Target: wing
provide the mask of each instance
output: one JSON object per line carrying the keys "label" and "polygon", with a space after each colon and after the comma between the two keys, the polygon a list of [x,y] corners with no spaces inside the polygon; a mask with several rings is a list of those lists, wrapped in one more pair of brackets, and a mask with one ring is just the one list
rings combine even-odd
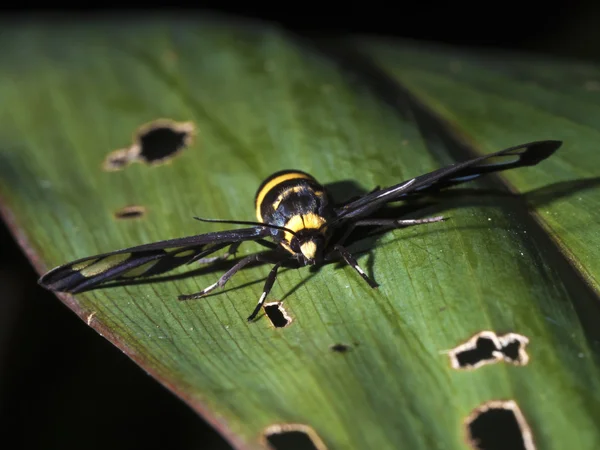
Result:
{"label": "wing", "polygon": [[162,241],[119,250],[111,252],[83,258],[55,268],[45,274],[39,279],[38,283],[45,288],[54,291],[77,293],[105,282],[115,280],[126,280],[141,277],[147,277],[166,272],[182,265],[195,261],[232,244],[239,242],[259,239],[271,234],[267,228],[257,227],[210,233]]}
{"label": "wing", "polygon": [[335,220],[338,221],[356,217],[362,217],[375,211],[386,203],[400,200],[412,194],[419,194],[437,191],[443,188],[473,180],[485,174],[519,167],[535,165],[552,155],[562,144],[562,141],[548,140],[528,143],[483,156],[442,168],[390,187],[376,190],[360,198],[342,205],[334,210],[337,216]]}

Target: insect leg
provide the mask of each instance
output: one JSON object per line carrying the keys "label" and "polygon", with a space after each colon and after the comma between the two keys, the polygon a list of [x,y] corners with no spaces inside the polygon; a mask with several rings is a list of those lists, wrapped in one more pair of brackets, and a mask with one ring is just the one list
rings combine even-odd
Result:
{"label": "insect leg", "polygon": [[[227,259],[230,256],[236,254],[238,249],[242,242],[236,242],[230,246],[226,253],[222,255],[218,256],[202,258],[189,262],[197,262],[201,264],[207,264]],[[271,242],[267,241],[263,239],[258,239],[254,241],[272,250],[276,249],[277,245]]]}
{"label": "insect leg", "polygon": [[202,264],[207,264],[226,259],[230,256],[235,254],[242,242],[236,242],[231,245],[227,251],[227,252],[222,255],[197,259],[195,262]]}
{"label": "insect leg", "polygon": [[218,287],[223,287],[233,275],[246,266],[252,263],[261,261],[268,262],[272,260],[265,255],[260,253],[246,257],[241,260],[230,269],[226,273],[220,277],[218,281],[199,292],[198,293],[181,295],[177,298],[180,300],[187,300],[201,298]]}
{"label": "insect leg", "polygon": [[250,323],[256,316],[260,310],[276,279],[278,270],[281,265],[281,262],[277,262],[273,267],[270,272],[266,280],[263,291],[255,308],[251,314],[247,319]]}
{"label": "insect leg", "polygon": [[348,264],[355,269],[364,280],[373,288],[379,287],[377,283],[369,278],[364,271],[358,264],[355,258],[349,253],[347,249],[338,244],[333,247],[337,250],[346,262]]}

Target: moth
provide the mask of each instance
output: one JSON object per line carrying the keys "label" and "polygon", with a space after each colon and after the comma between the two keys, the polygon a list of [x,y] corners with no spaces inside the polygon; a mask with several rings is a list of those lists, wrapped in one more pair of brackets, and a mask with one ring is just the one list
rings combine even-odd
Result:
{"label": "moth", "polygon": [[[39,284],[52,291],[78,293],[110,281],[127,280],[161,274],[182,265],[195,262],[207,264],[226,259],[234,253],[243,242],[252,241],[264,246],[266,250],[242,258],[228,270],[214,283],[197,293],[179,296],[180,300],[199,298],[224,285],[241,269],[253,263],[270,263],[272,267],[256,306],[248,318],[251,322],[260,310],[276,279],[278,270],[283,264],[296,268],[307,266],[319,266],[340,257],[349,265],[374,289],[378,284],[368,276],[344,245],[349,236],[357,227],[378,226],[395,228],[442,221],[443,216],[418,219],[379,219],[371,216],[387,204],[430,193],[475,179],[488,173],[538,164],[550,156],[562,145],[562,141],[546,140],[523,144],[445,167],[386,188],[377,188],[367,194],[335,205],[325,188],[312,176],[299,170],[287,170],[274,173],[260,185],[255,195],[256,221],[219,220],[195,218],[201,221],[245,225],[249,227],[161,241],[87,257],[54,268],[39,279]],[[226,252],[219,256],[210,256],[224,248]]]}

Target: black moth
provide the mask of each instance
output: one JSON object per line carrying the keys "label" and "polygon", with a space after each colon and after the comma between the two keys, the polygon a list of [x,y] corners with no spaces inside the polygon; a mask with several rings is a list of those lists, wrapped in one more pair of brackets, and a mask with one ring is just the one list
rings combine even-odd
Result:
{"label": "black moth", "polygon": [[[268,250],[245,257],[230,269],[215,283],[195,294],[179,296],[180,300],[198,298],[225,284],[236,272],[251,263],[262,262],[273,264],[258,303],[248,319],[253,321],[275,281],[278,268],[284,263],[297,268],[308,265],[320,265],[341,256],[372,288],[377,286],[358,265],[355,259],[342,245],[355,227],[370,226],[401,227],[439,221],[444,217],[437,217],[413,220],[368,218],[385,204],[472,180],[487,173],[537,164],[551,155],[562,145],[561,141],[548,140],[528,143],[452,165],[389,187],[375,190],[363,196],[339,205],[332,204],[324,188],[311,176],[301,171],[287,171],[277,172],[264,181],[258,190],[255,199],[257,222],[212,220],[217,222],[247,225],[252,227],[161,241],[79,259],[51,270],[40,278],[39,283],[48,290],[77,293],[112,280],[125,280],[156,275],[192,262],[209,263],[226,258],[235,252],[243,241],[254,241],[265,246]],[[213,253],[227,247],[224,255],[209,257]]]}

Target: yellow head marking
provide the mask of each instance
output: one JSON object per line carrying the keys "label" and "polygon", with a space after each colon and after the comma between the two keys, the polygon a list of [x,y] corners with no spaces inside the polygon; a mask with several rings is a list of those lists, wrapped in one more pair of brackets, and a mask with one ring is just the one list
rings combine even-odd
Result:
{"label": "yellow head marking", "polygon": [[317,229],[321,228],[322,225],[325,224],[325,219],[322,217],[312,213],[307,214],[302,216],[304,221],[304,228]]}
{"label": "yellow head marking", "polygon": [[300,247],[301,251],[305,258],[312,260],[316,259],[315,258],[317,248],[315,243],[312,241],[308,241],[303,243]]}
{"label": "yellow head marking", "polygon": [[295,172],[291,172],[289,173],[285,173],[272,179],[263,186],[257,194],[256,199],[256,213],[258,221],[262,223],[262,217],[260,212],[260,208],[265,197],[273,188],[282,183],[289,180],[298,179],[312,179],[311,176],[303,173]]}
{"label": "yellow head marking", "polygon": [[[285,224],[285,228],[291,229],[294,233],[304,229],[319,229],[325,222],[324,218],[313,213],[302,215],[295,215]],[[290,232],[285,232],[284,238],[288,242],[290,242],[293,236]],[[325,227],[322,228],[325,230]]]}

